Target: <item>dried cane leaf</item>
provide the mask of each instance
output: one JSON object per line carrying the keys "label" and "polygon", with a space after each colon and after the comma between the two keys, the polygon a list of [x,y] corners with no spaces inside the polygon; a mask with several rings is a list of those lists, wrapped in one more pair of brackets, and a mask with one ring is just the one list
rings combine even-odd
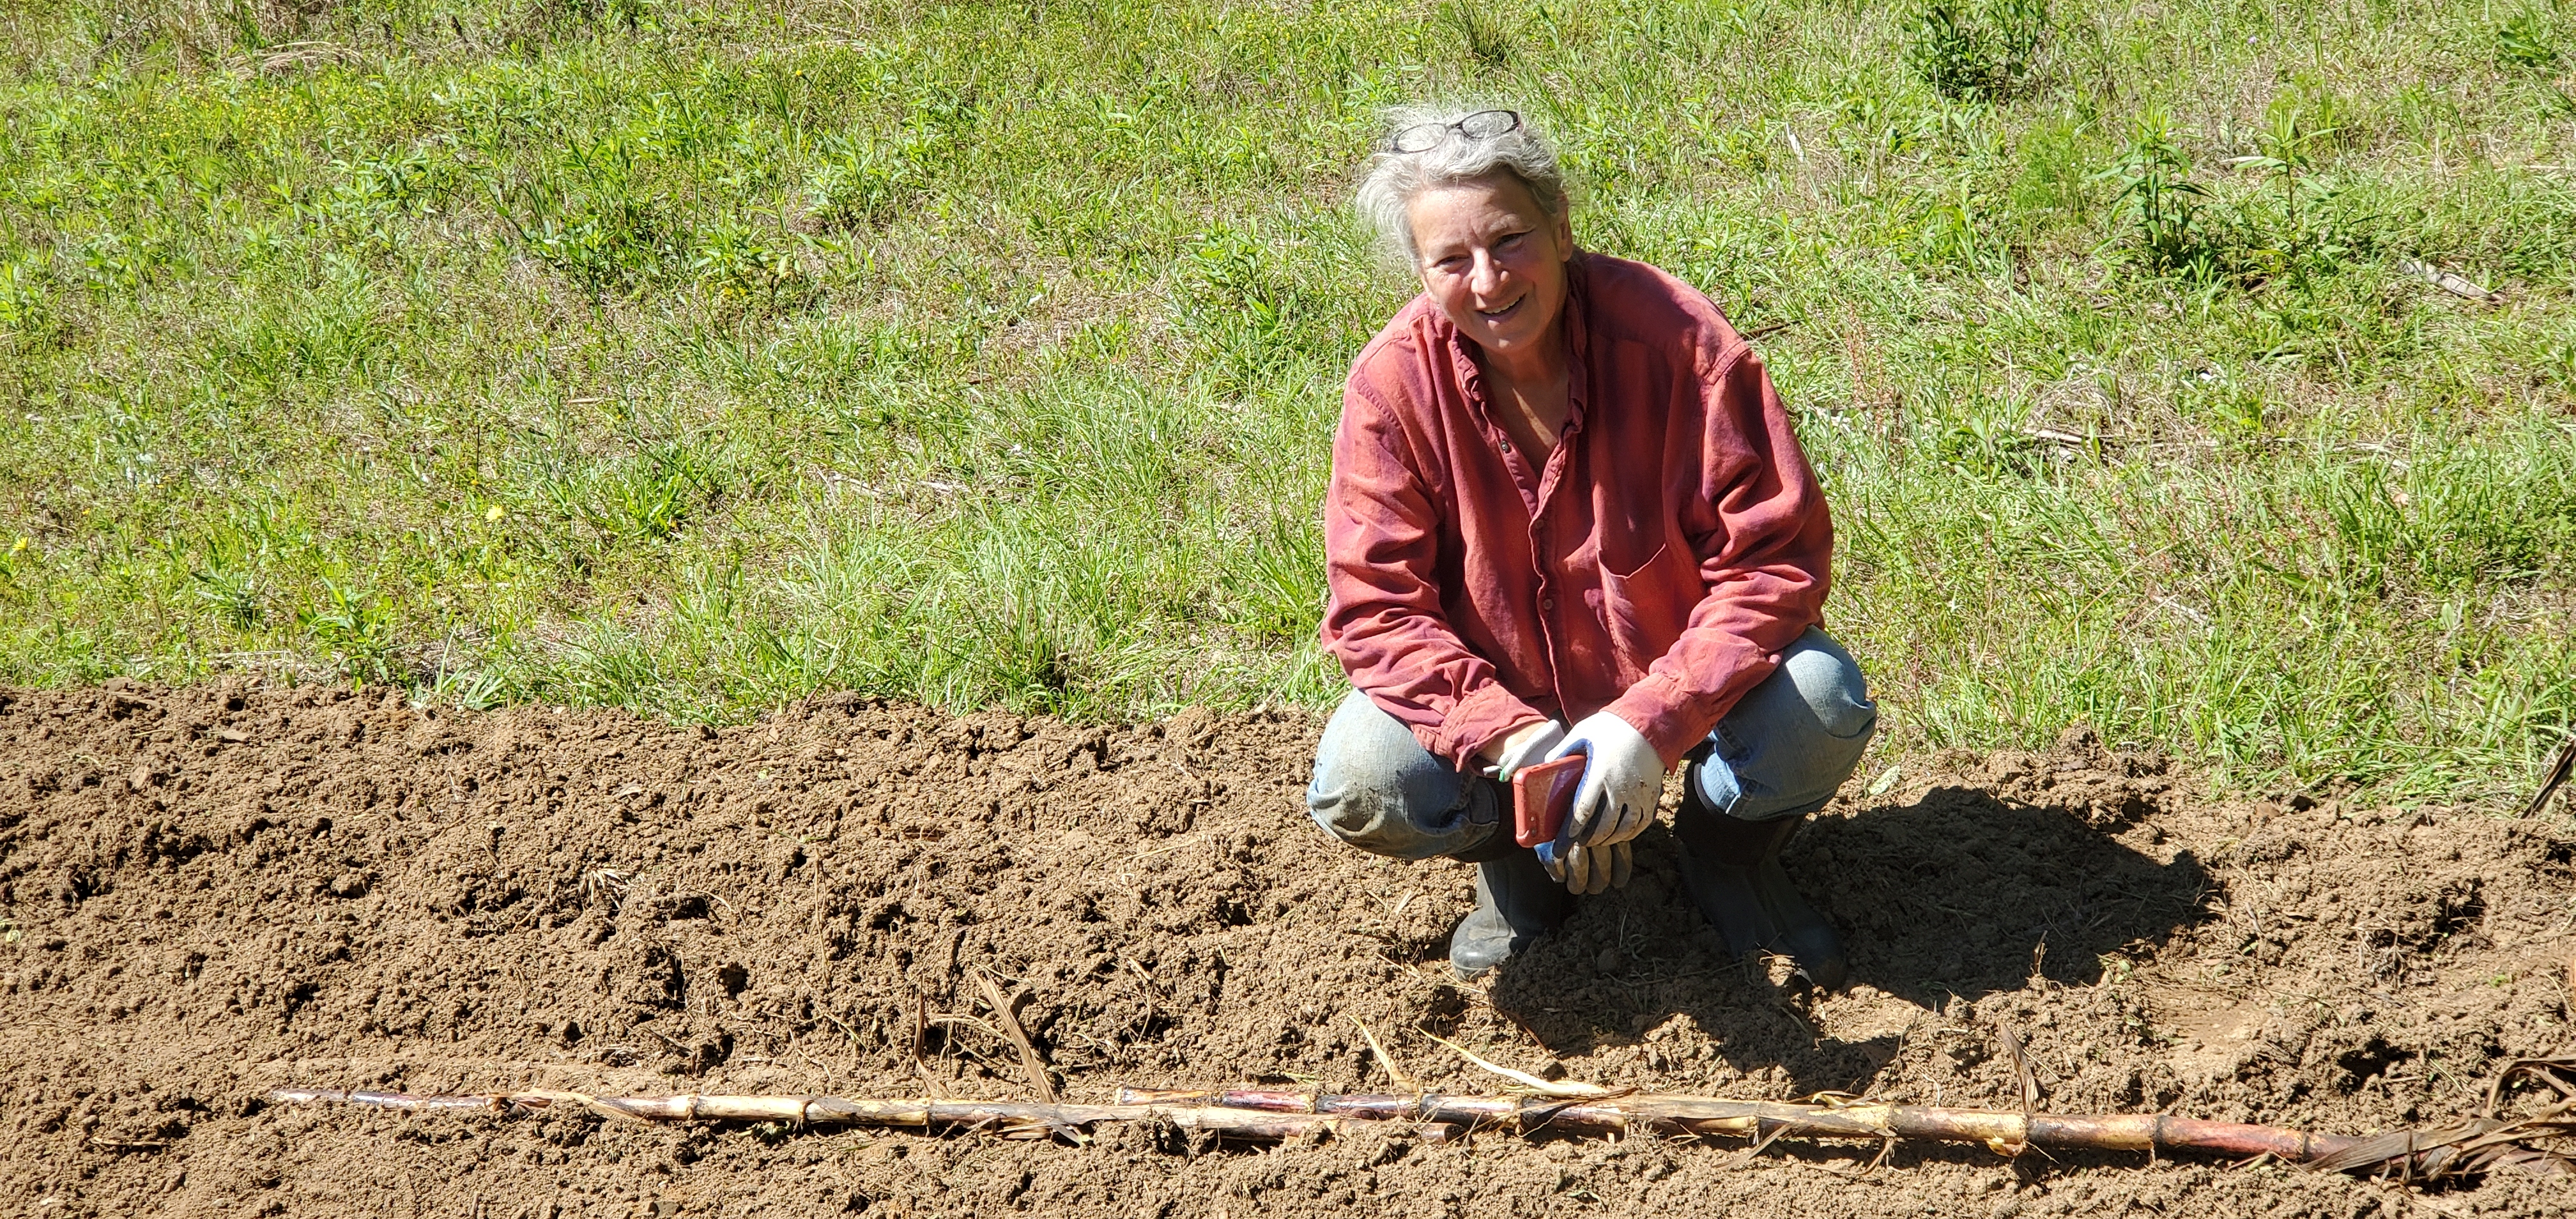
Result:
{"label": "dried cane leaf", "polygon": [[1400,1090],[1419,1094],[1424,1090],[1399,1067],[1365,1023],[1352,1015],[1352,1021],[1363,1037],[1378,1062]]}
{"label": "dried cane leaf", "polygon": [[1751,1146],[1719,1165],[1721,1171],[1743,1167],[1757,1158],[1775,1142],[1788,1128],[1784,1125],[1776,1125],[1768,1133],[1764,1134]]}
{"label": "dried cane leaf", "polygon": [[1058,1103],[1058,1097],[1044,1064],[1002,992],[989,976],[978,971],[975,977],[989,1005],[994,1011],[1003,1031],[1015,1047],[1034,1090],[1043,1102],[1050,1105]]}
{"label": "dried cane leaf", "polygon": [[2014,1066],[2016,1072],[2021,1109],[2026,1122],[2042,1097],[2040,1086],[2020,1038],[2006,1025],[1996,1024],[1996,1033]]}
{"label": "dried cane leaf", "polygon": [[1540,1094],[1555,1097],[1594,1097],[1611,1095],[1613,1090],[1599,1085],[1576,1081],[1549,1081],[1528,1073],[1500,1066],[1484,1059],[1456,1043],[1424,1031],[1425,1036],[1457,1053],[1473,1065],[1491,1073],[1514,1081]]}

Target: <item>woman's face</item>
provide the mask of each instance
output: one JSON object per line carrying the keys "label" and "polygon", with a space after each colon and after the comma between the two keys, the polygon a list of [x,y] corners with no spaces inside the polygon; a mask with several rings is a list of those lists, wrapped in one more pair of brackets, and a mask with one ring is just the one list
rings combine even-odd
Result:
{"label": "woman's face", "polygon": [[1467,336],[1492,354],[1508,357],[1534,351],[1540,343],[1555,341],[1555,324],[1567,294],[1567,261],[1574,251],[1566,218],[1549,219],[1523,184],[1506,174],[1476,181],[1426,190],[1412,197],[1407,207],[1419,273],[1428,292],[1447,317]]}

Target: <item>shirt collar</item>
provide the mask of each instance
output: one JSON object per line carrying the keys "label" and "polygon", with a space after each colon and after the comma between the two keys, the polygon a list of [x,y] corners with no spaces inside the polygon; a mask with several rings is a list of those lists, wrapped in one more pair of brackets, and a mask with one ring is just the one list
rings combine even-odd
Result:
{"label": "shirt collar", "polygon": [[[1590,340],[1588,323],[1588,253],[1578,250],[1567,264],[1568,290],[1561,321],[1564,327],[1569,359],[1568,394],[1569,400],[1568,435],[1582,430],[1587,411]],[[1481,368],[1473,356],[1472,344],[1425,293],[1424,299],[1437,338],[1446,349],[1469,408],[1491,427]]]}

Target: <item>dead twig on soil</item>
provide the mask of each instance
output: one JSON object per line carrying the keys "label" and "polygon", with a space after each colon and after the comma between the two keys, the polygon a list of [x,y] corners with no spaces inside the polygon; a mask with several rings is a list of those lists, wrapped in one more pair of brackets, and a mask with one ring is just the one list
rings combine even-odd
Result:
{"label": "dead twig on soil", "polygon": [[949,1093],[927,1067],[924,1055],[929,1019],[926,995],[917,995],[914,1007],[910,1049],[913,1069],[933,1098],[947,1100]]}
{"label": "dead twig on soil", "polygon": [[1759,1158],[1771,1145],[1788,1132],[1789,1127],[1785,1125],[1775,1125],[1766,1133],[1759,1136],[1752,1145],[1720,1165],[1722,1170],[1742,1167]]}
{"label": "dead twig on soil", "polygon": [[87,1140],[87,1145],[110,1151],[156,1151],[166,1149],[169,1145],[167,1141],[149,1140],[131,1140],[92,1135]]}
{"label": "dead twig on soil", "polygon": [[[2025,1049],[2019,1037],[2008,1026],[1998,1023],[1995,1027],[1997,1037],[2010,1059],[2017,1079],[2020,1110],[2025,1129],[2029,1128],[2041,1095],[2036,1075],[2029,1063]],[[2002,1154],[2016,1157],[2027,1148],[2027,1143],[2015,1143],[1995,1148]]]}
{"label": "dead twig on soil", "polygon": [[2520,815],[2525,818],[2534,816],[2543,811],[2553,796],[2576,770],[2576,735],[2572,733],[2557,755],[2534,797]]}
{"label": "dead twig on soil", "polygon": [[2548,1086],[2571,1102],[2576,1102],[2576,1083],[2571,1083],[2568,1076],[2576,1074],[2576,1053],[2545,1058],[2523,1059],[2509,1063],[2491,1083],[2481,1117],[2492,1119],[2498,1117],[2504,1093],[2518,1076],[2528,1076]]}
{"label": "dead twig on soil", "polygon": [[2417,277],[2449,294],[2467,300],[2491,305],[2500,303],[2496,293],[2461,276],[2435,266],[2409,259],[2398,262],[2398,269],[2403,273]]}

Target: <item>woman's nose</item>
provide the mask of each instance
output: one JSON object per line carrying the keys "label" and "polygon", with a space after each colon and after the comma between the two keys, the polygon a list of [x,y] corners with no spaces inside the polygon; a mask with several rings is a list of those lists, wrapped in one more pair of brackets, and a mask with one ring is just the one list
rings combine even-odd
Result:
{"label": "woman's nose", "polygon": [[1471,290],[1480,295],[1490,295],[1500,287],[1504,271],[1488,251],[1479,250],[1475,252],[1470,279]]}

